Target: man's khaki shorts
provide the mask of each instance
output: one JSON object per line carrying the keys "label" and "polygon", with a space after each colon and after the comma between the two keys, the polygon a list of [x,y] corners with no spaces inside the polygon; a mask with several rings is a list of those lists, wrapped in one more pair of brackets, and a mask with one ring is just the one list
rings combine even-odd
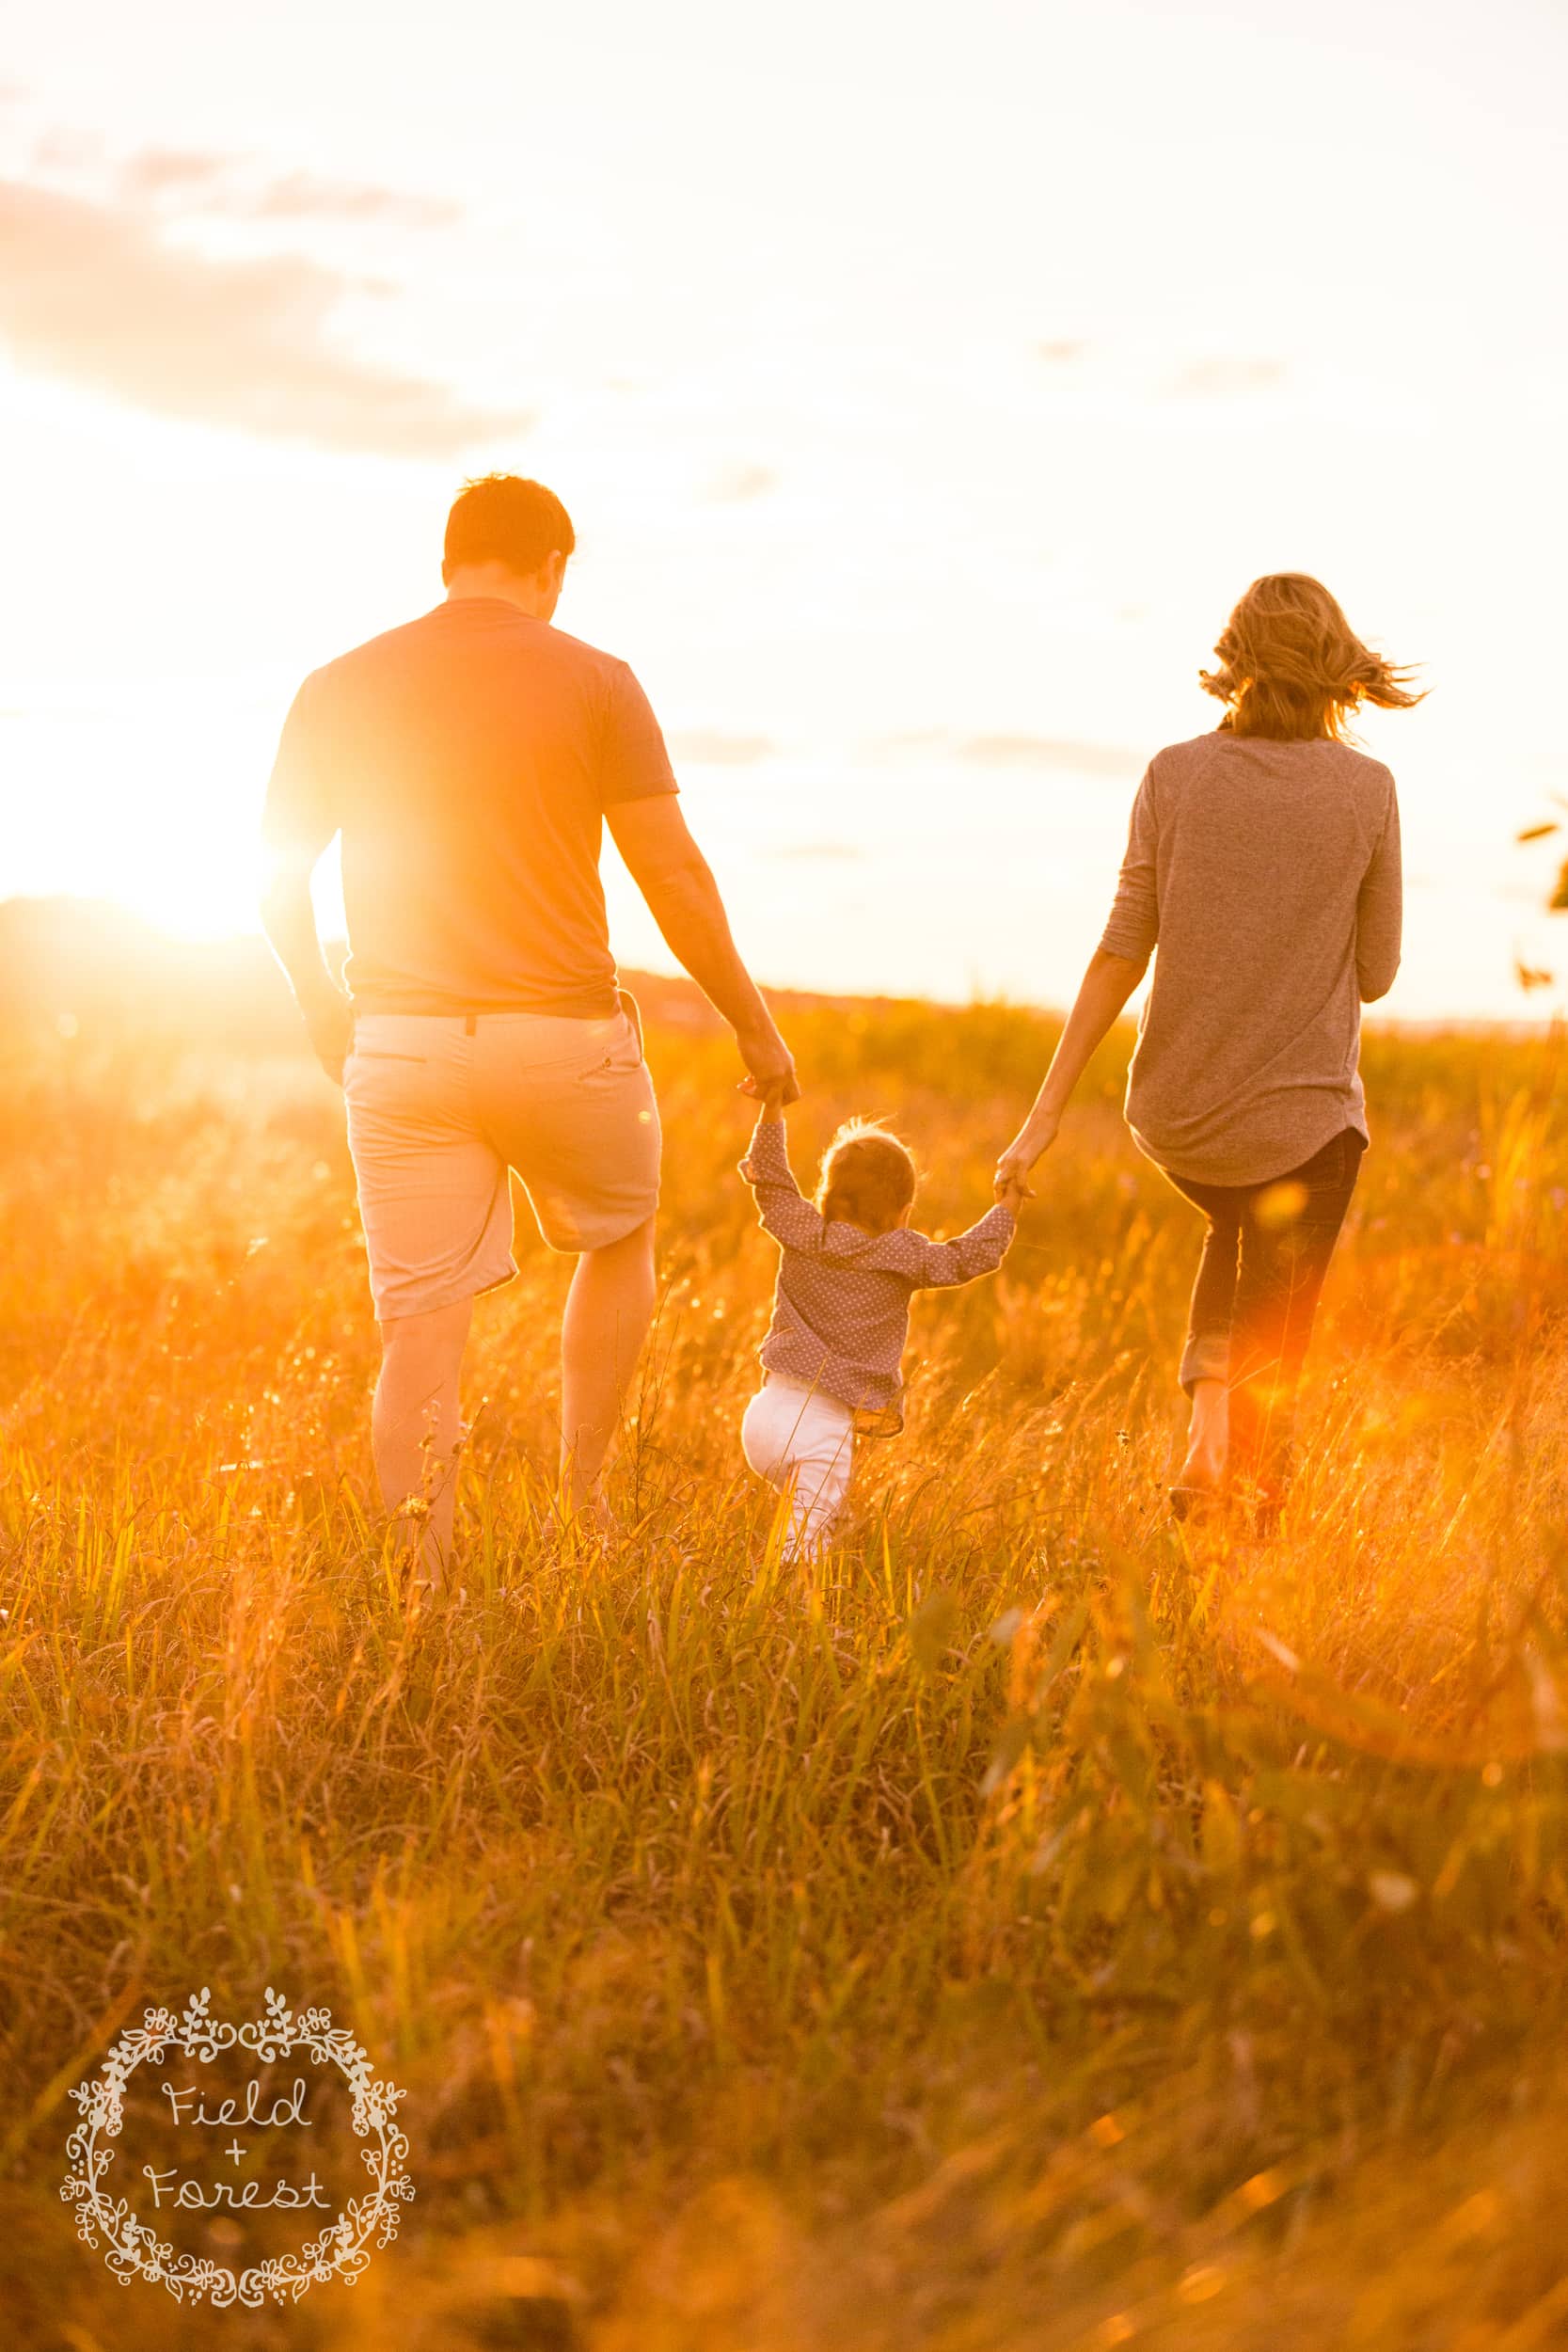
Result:
{"label": "man's khaki shorts", "polygon": [[350,1149],[356,1171],[376,1316],[380,1322],[436,1310],[498,1286],[515,1276],[509,1167],[518,1174],[546,1244],[561,1252],[591,1251],[621,1239],[654,1216],[658,1197],[661,1138],[657,1104],[636,1020],[624,1011],[601,1020],[506,1012],[473,1016],[373,1013],[359,1015],[344,1075]]}

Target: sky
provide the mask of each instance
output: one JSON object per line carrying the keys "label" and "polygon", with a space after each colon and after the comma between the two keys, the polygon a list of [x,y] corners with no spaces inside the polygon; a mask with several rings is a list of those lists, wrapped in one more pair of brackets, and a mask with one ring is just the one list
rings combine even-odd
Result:
{"label": "sky", "polygon": [[[1137,777],[1153,750],[1214,723],[1196,680],[1234,598],[1262,570],[1316,571],[1371,643],[1421,669],[1431,700],[1361,730],[1400,781],[1409,885],[1406,963],[1387,1010],[1409,1020],[1525,1015],[1568,999],[1568,931],[1539,913],[1557,858],[1513,839],[1568,788],[1554,689],[1562,656],[1568,338],[1560,284],[1568,15],[1555,1],[1342,0],[1187,7],[1152,0],[798,0],[786,10],[730,0],[443,1],[278,0],[242,13],[195,0],[55,0],[8,24],[0,111],[0,749],[7,784],[0,892],[110,896],[184,935],[254,929],[256,819],[283,710],[308,669],[438,600],[440,527],[456,484],[494,466],[538,475],[566,499],[580,541],[558,622],[629,659],[652,696],[748,961],[770,983],[1061,1004],[1100,935]],[[669,965],[625,877],[608,875],[622,961]],[[1513,976],[1520,956],[1564,977],[1526,1002]]]}

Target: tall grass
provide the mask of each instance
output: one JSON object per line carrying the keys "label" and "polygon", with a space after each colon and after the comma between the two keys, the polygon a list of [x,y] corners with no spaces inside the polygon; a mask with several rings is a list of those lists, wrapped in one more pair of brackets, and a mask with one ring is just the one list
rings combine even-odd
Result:
{"label": "tall grass", "polygon": [[[561,1545],[548,1502],[562,1263],[528,1243],[520,1280],[478,1311],[457,1592],[412,1604],[370,1504],[366,1410],[375,1348],[338,1104],[298,1059],[218,1064],[159,1040],[18,1041],[6,1067],[0,1830],[4,1919],[0,2255],[15,2340],[29,2346],[513,2344],[647,2352],[1007,2352],[1028,2344],[1549,2345],[1568,2322],[1568,2256],[1556,2207],[1563,2082],[1567,1135],[1555,1044],[1374,1040],[1367,1059],[1378,1136],[1330,1287],[1306,1400],[1303,1481],[1275,1543],[1178,1534],[1161,1506],[1180,1416],[1170,1375],[1196,1242],[1192,1215],[1129,1150],[1115,1112],[1118,1050],[1102,1056],[1000,1282],[916,1302],[909,1431],[863,1455],[847,1543],[816,1570],[783,1569],[736,1441],[773,1266],[733,1171],[747,1128],[722,1041],[670,1024],[650,1036],[670,1140],[660,1316],[617,1480],[625,1539],[601,1552]],[[114,2282],[56,2197],[73,2084],[126,2022],[200,1985],[248,2010],[268,1983],[335,2007],[402,2084],[419,2198],[356,2289],[320,2288],[293,2312],[214,2314]],[[791,1026],[812,1092],[792,1124],[800,1167],[848,1111],[891,1112],[929,1166],[922,1222],[966,1223],[1050,1042],[1023,1013],[891,1006],[804,1011]]]}

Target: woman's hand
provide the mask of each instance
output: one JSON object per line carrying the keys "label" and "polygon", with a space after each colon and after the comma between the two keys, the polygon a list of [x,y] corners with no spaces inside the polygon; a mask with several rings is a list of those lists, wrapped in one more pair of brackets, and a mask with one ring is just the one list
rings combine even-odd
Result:
{"label": "woman's hand", "polygon": [[1016,1212],[1022,1202],[1035,1197],[1026,1178],[1037,1161],[1056,1139],[1060,1120],[1053,1115],[1042,1119],[1033,1114],[996,1163],[994,1188],[996,1200]]}
{"label": "woman's hand", "polygon": [[1147,961],[1133,961],[1101,947],[1091,959],[1039,1093],[1020,1132],[997,1162],[995,1183],[996,1199],[1010,1209],[1034,1196],[1026,1180],[1034,1165],[1056,1138],[1062,1114],[1095,1051],[1110,1030],[1143,975]]}

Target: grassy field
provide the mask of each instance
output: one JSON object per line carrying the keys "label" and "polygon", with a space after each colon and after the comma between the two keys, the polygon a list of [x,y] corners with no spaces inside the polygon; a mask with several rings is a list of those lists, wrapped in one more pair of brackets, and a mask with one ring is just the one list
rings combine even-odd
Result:
{"label": "grassy field", "polygon": [[[0,1688],[0,2281],[9,2342],[56,2352],[202,2344],[622,2352],[1010,2352],[1025,2346],[1427,2346],[1505,2352],[1568,2342],[1564,1931],[1568,1914],[1568,1106],[1552,1041],[1373,1040],[1366,1059],[1378,1136],[1328,1295],[1307,1401],[1303,1481],[1272,1547],[1178,1534],[1161,1509],[1180,1413],[1172,1378],[1196,1220],[1130,1149],[1116,1110],[1123,1041],[1101,1056],[1002,1279],[916,1304],[908,1433],[867,1453],[846,1545],[816,1572],[780,1569],[736,1439],[772,1270],[734,1169],[748,1127],[727,1047],[667,993],[649,1037],[669,1136],[661,1314],[617,1489],[626,1537],[603,1556],[562,1552],[547,1511],[562,1263],[529,1243],[520,1280],[479,1310],[462,1502],[463,1589],[411,1611],[368,1502],[367,1399],[375,1352],[339,1104],[297,1054],[222,1059],[168,1036],[13,1034],[5,1049]],[[268,1984],[335,2009],[402,2086],[417,2201],[357,2286],[322,2285],[294,2309],[215,2312],[113,2278],[58,2196],[74,2085],[126,2024],[200,1987],[249,2012]],[[937,1231],[969,1221],[1049,1048],[1050,1025],[1022,1013],[896,1006],[800,1009],[789,1025],[811,1092],[793,1123],[800,1168],[847,1112],[894,1113],[929,1167],[918,1216]]]}

